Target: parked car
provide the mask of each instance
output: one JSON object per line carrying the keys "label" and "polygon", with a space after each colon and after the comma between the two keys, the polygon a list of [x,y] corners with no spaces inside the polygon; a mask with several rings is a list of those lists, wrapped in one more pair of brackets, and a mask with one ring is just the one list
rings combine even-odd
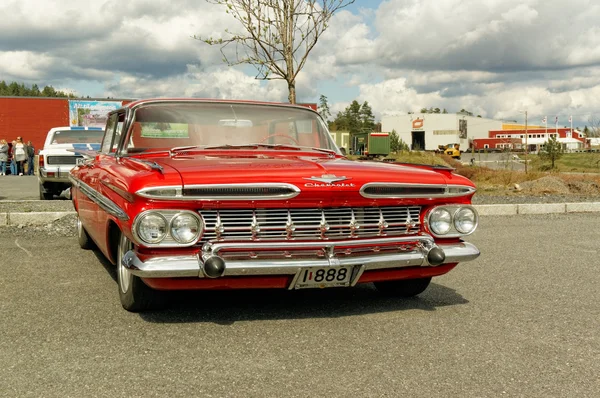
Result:
{"label": "parked car", "polygon": [[47,134],[43,149],[39,153],[38,159],[39,169],[38,175],[40,199],[45,200],[50,200],[59,195],[66,189],[70,188],[69,172],[78,162],[82,162],[85,158],[82,152],[88,151],[99,150],[101,141],[104,135],[104,129],[96,127],[57,127],[51,129]]}
{"label": "parked car", "polygon": [[476,259],[480,250],[462,239],[477,229],[478,214],[470,204],[475,188],[472,182],[444,167],[347,160],[336,146],[318,112],[296,105],[236,101],[188,99],[149,99],[130,103],[109,115],[102,144],[96,156],[70,170],[72,200],[78,216],[77,226],[79,245],[85,249],[96,247],[117,267],[118,291],[122,306],[129,311],[142,311],[160,306],[162,290],[275,288],[288,289],[347,287],[373,282],[384,293],[407,297],[423,293],[433,277],[447,273],[460,262]]}

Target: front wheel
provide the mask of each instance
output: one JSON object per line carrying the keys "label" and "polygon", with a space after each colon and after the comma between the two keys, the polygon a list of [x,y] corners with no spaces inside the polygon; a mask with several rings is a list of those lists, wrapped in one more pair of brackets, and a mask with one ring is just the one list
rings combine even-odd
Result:
{"label": "front wheel", "polygon": [[382,293],[388,295],[398,297],[413,297],[425,291],[431,282],[431,277],[427,278],[410,279],[390,281],[374,282],[375,287]]}
{"label": "front wheel", "polygon": [[140,312],[153,309],[159,306],[159,296],[160,292],[154,290],[149,287],[138,277],[132,274],[122,263],[122,258],[128,251],[133,249],[133,244],[125,235],[121,233],[118,246],[117,265],[117,278],[119,295],[121,303],[124,309],[133,312]]}

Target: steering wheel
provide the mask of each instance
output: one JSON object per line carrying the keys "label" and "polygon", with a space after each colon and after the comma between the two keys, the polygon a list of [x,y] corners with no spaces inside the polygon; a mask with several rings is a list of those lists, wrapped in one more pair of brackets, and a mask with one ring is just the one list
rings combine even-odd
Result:
{"label": "steering wheel", "polygon": [[265,137],[259,142],[264,143],[270,138],[275,137],[283,137],[289,139],[289,140],[294,142],[295,144],[299,146],[299,144],[297,140],[296,140],[292,137],[286,134],[276,133],[274,134],[270,134]]}

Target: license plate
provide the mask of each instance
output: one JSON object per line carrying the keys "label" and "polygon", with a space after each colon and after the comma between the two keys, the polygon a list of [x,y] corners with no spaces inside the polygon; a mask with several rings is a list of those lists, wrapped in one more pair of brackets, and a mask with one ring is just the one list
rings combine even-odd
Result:
{"label": "license plate", "polygon": [[353,267],[349,266],[345,267],[305,267],[300,270],[294,286],[295,289],[314,288],[341,287],[349,286],[351,281]]}

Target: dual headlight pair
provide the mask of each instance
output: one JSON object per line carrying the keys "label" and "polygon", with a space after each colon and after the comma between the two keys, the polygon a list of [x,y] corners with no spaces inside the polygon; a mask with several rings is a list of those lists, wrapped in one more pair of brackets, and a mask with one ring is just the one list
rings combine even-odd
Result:
{"label": "dual headlight pair", "polygon": [[442,206],[434,208],[430,211],[427,219],[429,228],[435,236],[452,237],[464,235],[468,235],[474,232],[478,224],[478,215],[474,208],[470,206]]}
{"label": "dual headlight pair", "polygon": [[133,232],[136,238],[142,243],[150,246],[159,245],[164,246],[173,245],[177,246],[194,244],[202,234],[204,227],[203,222],[198,214],[190,211],[151,210],[142,213],[135,218],[133,226]]}

